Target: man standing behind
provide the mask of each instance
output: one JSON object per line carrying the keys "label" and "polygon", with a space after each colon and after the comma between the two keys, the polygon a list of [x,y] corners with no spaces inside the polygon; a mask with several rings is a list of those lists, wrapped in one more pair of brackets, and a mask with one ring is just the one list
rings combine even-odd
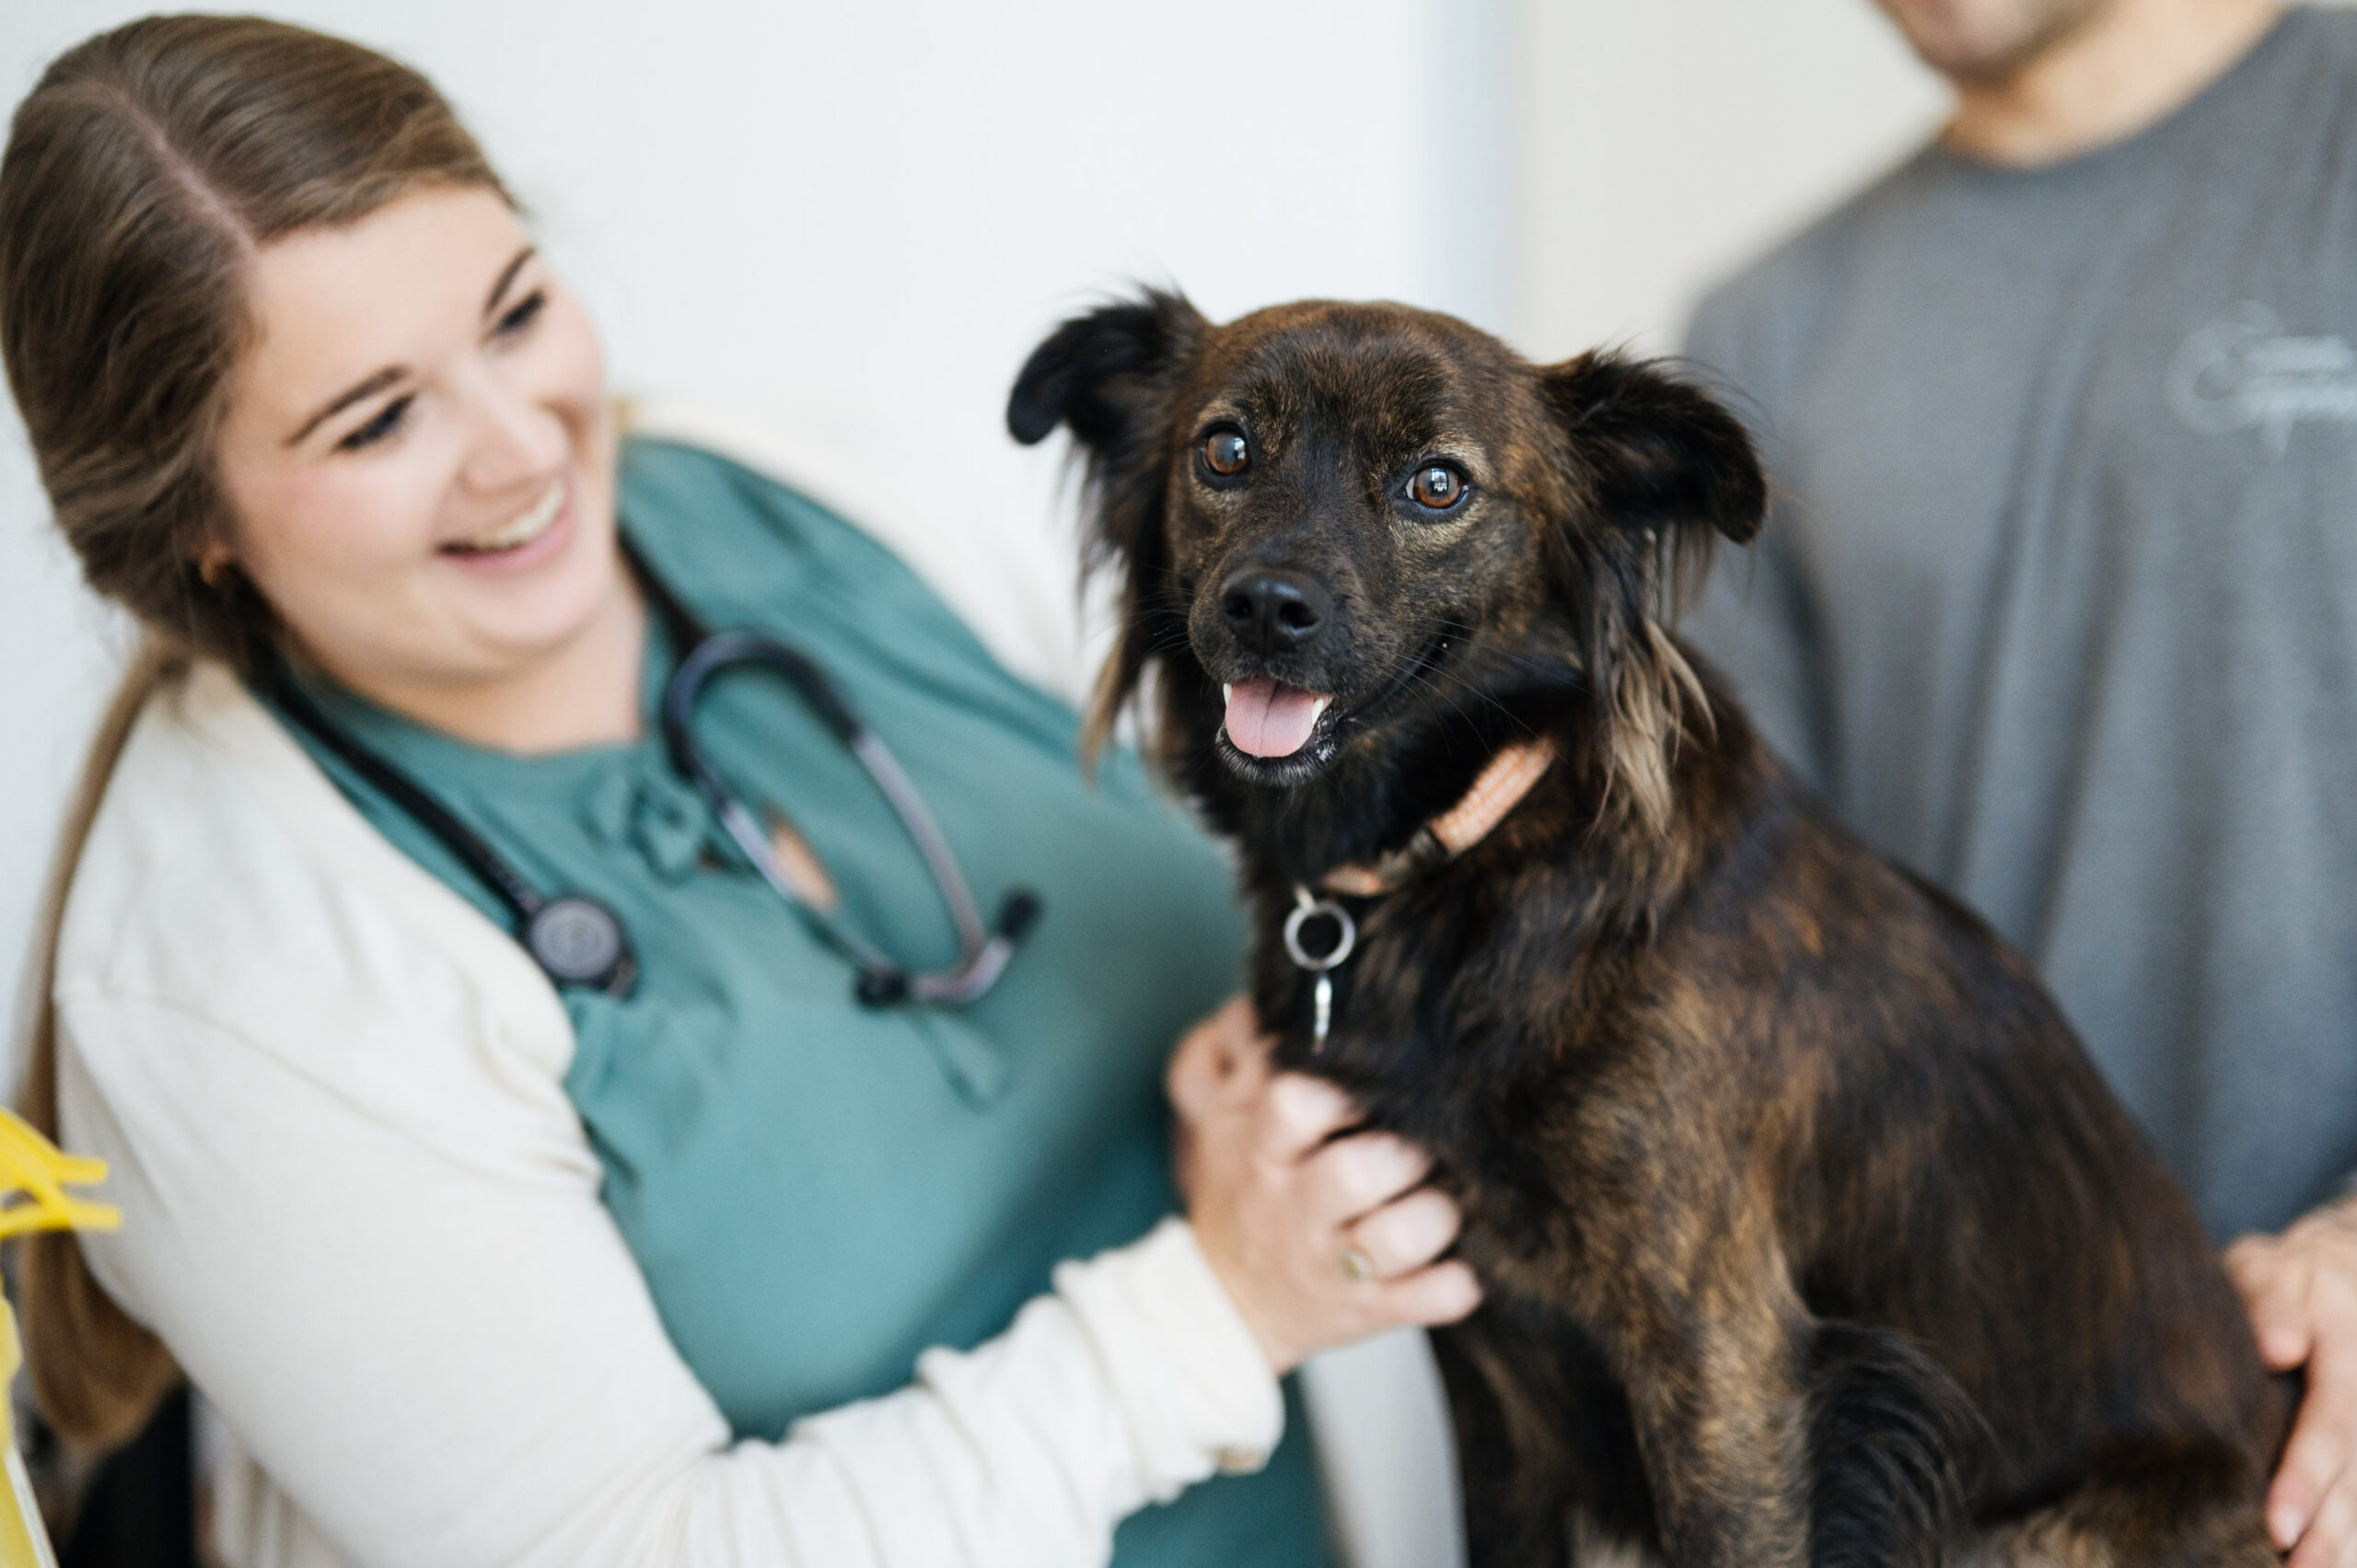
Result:
{"label": "man standing behind", "polygon": [[1762,727],[1865,838],[1975,904],[2035,962],[2220,1237],[2249,1234],[2228,1255],[2270,1365],[2307,1370],[2298,1428],[2268,1498],[2269,1527],[2296,1568],[2357,1562],[2357,1214],[2337,1201],[2357,1161],[2357,15],[2278,9],[2273,0],[1880,0],[1922,57],[1955,87],[1956,113],[1935,144],[1710,297],[1693,325],[1690,354],[1728,383],[1762,435],[1782,500],[1760,545],[1725,559],[1688,631],[1735,679]]}

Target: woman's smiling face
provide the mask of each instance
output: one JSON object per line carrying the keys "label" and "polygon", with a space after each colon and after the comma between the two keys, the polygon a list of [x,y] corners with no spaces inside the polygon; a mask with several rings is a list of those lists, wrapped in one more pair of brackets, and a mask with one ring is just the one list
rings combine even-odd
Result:
{"label": "woman's smiling face", "polygon": [[255,335],[238,368],[218,448],[219,478],[233,517],[234,537],[212,548],[253,580],[300,649],[349,686],[371,696],[475,688],[526,679],[584,635],[619,589],[613,494],[614,429],[598,341],[578,301],[556,281],[505,203],[491,191],[435,186],[406,196],[346,226],[301,230],[261,246],[248,264],[248,310]]}

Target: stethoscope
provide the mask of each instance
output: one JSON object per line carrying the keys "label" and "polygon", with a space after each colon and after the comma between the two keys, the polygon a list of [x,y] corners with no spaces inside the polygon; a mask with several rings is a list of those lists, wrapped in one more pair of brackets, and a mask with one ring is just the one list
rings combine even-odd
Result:
{"label": "stethoscope", "polygon": [[[702,795],[730,840],[767,884],[855,968],[854,996],[865,1005],[879,1007],[909,1001],[946,1007],[970,1004],[992,989],[1041,911],[1039,899],[1028,889],[1012,889],[1002,902],[995,925],[988,929],[950,846],[906,772],[815,661],[773,637],[748,629],[708,631],[632,552],[628,555],[640,582],[686,652],[665,686],[658,716],[669,761]],[[734,669],[763,668],[782,677],[861,764],[920,852],[958,930],[960,956],[948,969],[911,971],[803,896],[785,877],[755,814],[731,792],[693,740],[691,724],[700,698],[714,679]],[[628,996],[639,970],[634,950],[619,914],[596,898],[574,891],[540,895],[482,838],[418,784],[339,727],[305,695],[282,662],[273,661],[266,673],[270,694],[285,714],[408,814],[470,868],[510,909],[518,942],[554,984]]]}

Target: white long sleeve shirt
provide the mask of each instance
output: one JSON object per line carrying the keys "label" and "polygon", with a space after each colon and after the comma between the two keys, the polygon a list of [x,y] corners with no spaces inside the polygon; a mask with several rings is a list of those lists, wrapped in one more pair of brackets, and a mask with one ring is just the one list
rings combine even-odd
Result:
{"label": "white long sleeve shirt", "polygon": [[160,1333],[225,1423],[234,1445],[218,1495],[219,1550],[238,1568],[361,1564],[1101,1564],[1120,1518],[1214,1471],[1258,1464],[1281,1434],[1277,1383],[1183,1224],[1171,1221],[1137,1243],[1065,1266],[1004,1334],[970,1353],[929,1352],[909,1388],[801,1422],[780,1443],[738,1442],[664,1334],[639,1272],[598,1198],[599,1166],[563,1087],[573,1035],[556,993],[504,932],[377,835],[232,677],[209,665],[148,704],[120,762],[75,880],[59,947],[60,1109],[64,1144],[109,1160],[122,1230],[84,1239],[97,1277],[127,1310]]}

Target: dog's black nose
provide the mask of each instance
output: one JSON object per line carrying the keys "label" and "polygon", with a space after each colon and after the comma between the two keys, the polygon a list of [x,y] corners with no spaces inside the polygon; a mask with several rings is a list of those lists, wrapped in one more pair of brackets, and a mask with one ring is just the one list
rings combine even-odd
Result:
{"label": "dog's black nose", "polygon": [[1331,597],[1321,582],[1305,574],[1278,568],[1250,567],[1233,575],[1220,588],[1219,610],[1240,644],[1250,651],[1271,655],[1294,649],[1316,638],[1331,614]]}

